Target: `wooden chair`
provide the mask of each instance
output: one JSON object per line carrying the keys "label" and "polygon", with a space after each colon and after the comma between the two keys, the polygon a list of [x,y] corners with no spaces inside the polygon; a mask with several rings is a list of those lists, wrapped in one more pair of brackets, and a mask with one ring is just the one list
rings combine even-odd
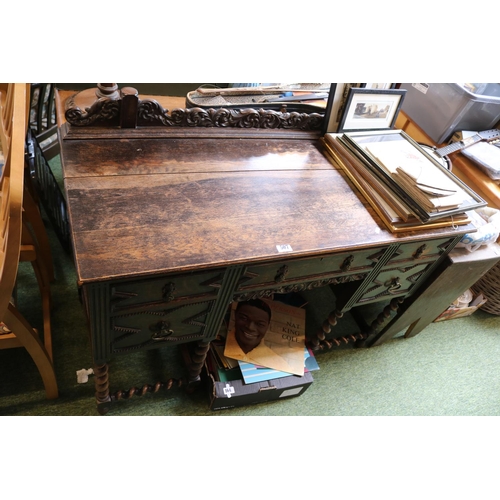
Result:
{"label": "wooden chair", "polygon": [[37,366],[44,384],[47,398],[53,399],[58,397],[58,389],[52,359],[47,349],[51,350],[50,327],[48,334],[44,331],[45,346],[37,333],[18,309],[12,299],[15,290],[19,260],[28,260],[32,263],[41,290],[47,287],[47,273],[37,247],[36,239],[29,224],[25,219],[23,208],[25,151],[25,140],[27,129],[29,94],[29,86],[25,84],[9,84],[0,88],[0,138],[5,159],[0,178],[0,318],[2,328],[0,332],[0,348],[24,347],[28,352]]}
{"label": "wooden chair", "polygon": [[[25,160],[23,191],[23,224],[20,255],[20,261],[30,261],[36,276],[41,294],[44,326],[44,343],[51,359],[53,359],[52,346],[51,323],[50,319],[51,301],[50,282],[54,280],[54,269],[49,240],[41,214],[39,205],[35,199],[35,195],[30,188],[30,179]],[[0,104],[2,111],[0,118],[0,134],[2,142],[2,147],[4,156],[8,153],[12,143],[13,111],[13,94],[14,84],[0,84]],[[26,84],[26,102],[23,108],[25,113],[24,126],[27,133],[28,130],[29,116],[31,103],[30,85]]]}
{"label": "wooden chair", "polygon": [[[25,177],[23,201],[23,206],[25,213],[24,219],[28,220],[33,230],[39,247],[39,251],[45,263],[50,281],[54,281],[54,272],[52,255],[49,240],[41,214],[37,195],[32,185],[29,175],[28,169],[25,169]],[[11,101],[8,97],[9,84],[0,84],[0,106],[2,106],[2,113],[0,117],[0,128],[1,144],[4,158],[6,156],[10,145],[10,139],[12,124],[12,106]],[[32,105],[32,96],[30,92],[30,85],[28,84],[27,104],[24,108],[26,111],[26,131],[28,131],[30,115],[30,109]]]}
{"label": "wooden chair", "polygon": [[[49,240],[41,213],[39,200],[31,182],[30,173],[25,161],[25,177],[23,198],[24,222],[30,224],[32,236],[35,238],[38,248],[38,252],[44,263],[50,281],[54,280],[55,276],[51,249]],[[0,134],[2,138],[2,144],[3,154],[5,157],[9,149],[10,139],[10,130],[12,126],[12,109],[8,97],[8,90],[9,84],[0,84],[0,104],[3,110],[0,119]],[[30,86],[28,83],[27,103],[25,107],[26,113],[26,131],[28,131],[31,101]]]}

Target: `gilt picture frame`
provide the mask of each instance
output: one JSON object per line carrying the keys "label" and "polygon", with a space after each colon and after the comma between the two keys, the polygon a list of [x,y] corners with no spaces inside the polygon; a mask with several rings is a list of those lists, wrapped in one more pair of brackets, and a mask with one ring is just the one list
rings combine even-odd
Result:
{"label": "gilt picture frame", "polygon": [[389,130],[393,128],[402,105],[406,94],[406,89],[387,89],[353,88],[349,89],[347,101],[342,117],[339,124],[338,132],[372,131],[373,130]]}

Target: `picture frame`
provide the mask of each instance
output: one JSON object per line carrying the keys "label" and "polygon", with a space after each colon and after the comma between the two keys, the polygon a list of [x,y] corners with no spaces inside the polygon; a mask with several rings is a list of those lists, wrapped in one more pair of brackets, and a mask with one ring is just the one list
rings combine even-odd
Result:
{"label": "picture frame", "polygon": [[348,97],[349,88],[360,88],[364,86],[364,83],[332,83],[331,85],[325,113],[325,117],[322,135],[329,133],[336,133],[339,128],[340,121],[346,105]]}
{"label": "picture frame", "polygon": [[[463,213],[486,206],[486,202],[467,185],[439,162],[436,157],[424,149],[414,140],[402,130],[378,130],[374,131],[360,131],[338,134],[339,140],[364,166],[374,176],[411,209],[418,218],[424,223]],[[408,188],[397,181],[393,173],[390,173],[387,167],[396,157],[398,165],[402,164],[400,155],[404,155],[406,166],[411,162],[417,161],[427,181],[431,178],[435,181],[440,180],[442,188],[449,183],[453,184],[457,192],[461,193],[461,203],[454,208],[440,208],[432,212],[416,198]],[[417,158],[422,156],[425,166]],[[375,157],[374,150],[380,150]],[[385,152],[381,155],[381,145]]]}
{"label": "picture frame", "polygon": [[380,130],[389,130],[393,128],[402,105],[406,94],[406,89],[382,89],[358,88],[350,87],[345,108],[338,128],[338,132],[350,132]]}
{"label": "picture frame", "polygon": [[448,227],[452,225],[459,226],[469,224],[471,220],[466,212],[423,223],[413,212],[402,199],[396,196],[394,192],[383,183],[354,155],[339,141],[339,134],[328,134],[325,138],[326,147],[334,162],[341,167],[366,200],[367,200],[389,230],[394,233],[409,231]]}
{"label": "picture frame", "polygon": [[388,89],[395,89],[397,84],[395,83],[365,83],[362,88],[375,89],[383,90]]}

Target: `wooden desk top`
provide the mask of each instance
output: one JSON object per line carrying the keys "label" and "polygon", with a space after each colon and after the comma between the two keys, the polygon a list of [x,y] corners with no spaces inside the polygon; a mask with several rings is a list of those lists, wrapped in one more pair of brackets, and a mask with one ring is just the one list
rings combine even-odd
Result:
{"label": "wooden desk top", "polygon": [[[324,152],[321,139],[272,139],[248,137],[242,134],[240,138],[217,137],[193,139],[179,137],[165,138],[98,138],[61,140],[61,155],[78,278],[82,284],[117,278],[126,278],[217,267],[233,264],[317,255],[395,243],[401,241],[427,240],[431,237],[455,237],[470,230],[471,226],[461,226],[458,231],[448,228],[397,234],[391,234],[343,173],[332,164]],[[289,245],[292,251],[280,254],[276,245]]]}

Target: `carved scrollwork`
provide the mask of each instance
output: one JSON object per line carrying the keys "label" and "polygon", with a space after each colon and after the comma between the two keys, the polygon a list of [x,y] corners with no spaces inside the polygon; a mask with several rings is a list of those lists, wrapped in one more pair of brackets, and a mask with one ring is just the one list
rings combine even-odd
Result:
{"label": "carved scrollwork", "polygon": [[261,298],[271,298],[276,293],[284,293],[279,289],[265,289],[267,290],[262,290],[255,292],[249,292],[237,295],[233,299],[240,302],[242,301],[246,301]]}
{"label": "carved scrollwork", "polygon": [[275,288],[237,294],[234,299],[238,301],[244,301],[253,299],[270,297],[276,293],[282,294],[305,291],[329,285],[335,285],[348,282],[364,279],[365,274],[357,274],[355,275],[345,276],[320,280],[304,283],[292,284]]}
{"label": "carved scrollwork", "polygon": [[139,103],[138,112],[138,126],[160,125],[174,127],[226,127],[243,128],[280,129],[320,130],[325,116],[318,113],[310,113],[288,112],[283,113],[272,110],[258,109],[209,109],[197,108],[175,109],[170,113],[155,100],[144,100]]}
{"label": "carved scrollwork", "polygon": [[90,93],[84,90],[81,95],[77,94],[67,100],[65,116],[68,123],[77,126],[85,126],[92,125],[98,122],[104,122],[108,125],[119,125],[125,128],[132,128],[136,126],[198,127],[204,127],[258,129],[290,129],[306,131],[318,131],[322,129],[324,114],[282,110],[245,108],[203,108],[199,107],[174,109],[170,112],[154,99],[148,99],[140,100],[136,89],[126,88],[118,92],[113,92],[111,97],[102,97],[102,92],[97,92],[98,99],[88,106]]}
{"label": "carved scrollwork", "polygon": [[83,111],[78,107],[74,107],[74,102],[70,99],[68,100],[67,109],[65,115],[67,121],[71,124],[77,126],[88,126],[101,121],[111,122],[118,121],[121,108],[121,100],[111,100],[107,98],[100,98],[91,107],[87,108]]}
{"label": "carved scrollwork", "polygon": [[175,125],[175,116],[168,116],[168,110],[164,109],[157,101],[151,100],[145,100],[140,102],[137,110],[138,120],[138,125],[145,124],[167,125],[171,126]]}

